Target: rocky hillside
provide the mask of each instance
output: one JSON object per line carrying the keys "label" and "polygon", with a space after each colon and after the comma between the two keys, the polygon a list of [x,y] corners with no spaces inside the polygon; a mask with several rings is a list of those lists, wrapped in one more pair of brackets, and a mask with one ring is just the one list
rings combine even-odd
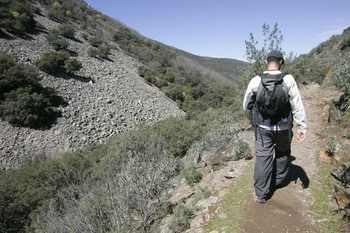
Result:
{"label": "rocky hillside", "polygon": [[[77,60],[82,61],[83,68],[74,76],[68,78],[52,76],[42,72],[42,85],[53,88],[68,104],[60,107],[61,115],[54,126],[47,130],[37,130],[19,127],[15,127],[4,121],[0,121],[0,169],[9,169],[18,167],[24,160],[29,159],[37,154],[54,155],[58,152],[70,151],[82,148],[92,143],[100,143],[105,141],[110,137],[124,131],[134,128],[137,123],[143,122],[149,124],[174,116],[181,116],[185,113],[177,107],[175,102],[169,99],[156,88],[149,86],[137,74],[137,69],[141,64],[121,50],[116,43],[112,44],[113,48],[110,53],[108,61],[87,56],[88,42],[80,36],[84,31],[77,31],[75,40],[70,40],[70,50],[78,53]],[[35,61],[41,57],[43,53],[53,50],[46,40],[45,33],[38,33],[26,39],[20,38],[0,39],[1,50],[7,53],[14,54],[20,63],[33,65]],[[45,10],[42,15],[36,15],[35,18],[47,31],[56,27],[60,24],[45,17]]]}

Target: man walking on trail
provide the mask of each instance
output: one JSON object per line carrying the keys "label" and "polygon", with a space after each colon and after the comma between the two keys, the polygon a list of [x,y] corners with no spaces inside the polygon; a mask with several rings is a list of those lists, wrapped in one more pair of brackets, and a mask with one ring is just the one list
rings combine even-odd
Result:
{"label": "man walking on trail", "polygon": [[284,63],[282,52],[274,50],[269,53],[266,60],[267,70],[262,74],[256,76],[250,81],[245,94],[243,102],[243,108],[249,120],[253,123],[255,131],[255,143],[256,159],[254,173],[254,185],[258,203],[265,203],[272,188],[285,184],[288,172],[289,164],[289,158],[291,154],[291,141],[293,136],[292,129],[294,120],[298,127],[298,136],[299,144],[305,141],[307,124],[306,123],[306,117],[304,108],[298,87],[292,75],[280,72],[280,68]]}

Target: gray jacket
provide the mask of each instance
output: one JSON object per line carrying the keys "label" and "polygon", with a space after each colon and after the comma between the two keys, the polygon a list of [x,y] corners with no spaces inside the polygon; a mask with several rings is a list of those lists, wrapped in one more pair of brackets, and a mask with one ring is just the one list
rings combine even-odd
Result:
{"label": "gray jacket", "polygon": [[[298,132],[305,133],[307,128],[306,116],[303,104],[298,87],[292,75],[289,74],[284,77],[284,82],[289,90],[288,92],[290,99],[289,98],[293,118],[298,127]],[[248,119],[252,122],[253,114],[253,108],[255,101],[255,96],[259,85],[261,81],[260,76],[255,76],[250,82],[245,93],[243,103],[243,108],[245,112]],[[273,130],[282,130],[285,128],[274,125],[260,125],[260,127]],[[276,74],[280,74],[282,71],[266,71],[263,73],[268,73],[273,75]]]}

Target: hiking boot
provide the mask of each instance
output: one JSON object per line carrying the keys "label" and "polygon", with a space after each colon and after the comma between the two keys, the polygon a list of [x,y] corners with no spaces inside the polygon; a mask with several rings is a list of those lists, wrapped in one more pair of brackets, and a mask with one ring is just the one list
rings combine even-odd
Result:
{"label": "hiking boot", "polygon": [[276,184],[275,188],[276,186],[276,189],[282,188],[288,185],[288,181],[289,180],[285,179],[283,180],[277,184]]}
{"label": "hiking boot", "polygon": [[264,198],[257,197],[256,201],[261,204],[265,204],[266,203],[266,199]]}

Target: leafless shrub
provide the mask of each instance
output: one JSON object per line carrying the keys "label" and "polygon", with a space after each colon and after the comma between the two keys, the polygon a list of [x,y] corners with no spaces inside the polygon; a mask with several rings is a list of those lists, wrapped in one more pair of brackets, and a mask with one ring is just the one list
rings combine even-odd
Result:
{"label": "leafless shrub", "polygon": [[154,221],[158,219],[163,212],[165,206],[160,197],[163,190],[168,187],[169,180],[178,173],[178,162],[165,150],[165,140],[157,135],[137,132],[132,132],[120,137],[115,143],[112,151],[108,157],[97,170],[93,178],[94,182],[89,181],[80,186],[72,185],[61,191],[56,199],[51,201],[49,207],[40,217],[37,222],[38,230],[50,229],[50,232],[104,232],[108,231],[125,232],[146,232]]}

